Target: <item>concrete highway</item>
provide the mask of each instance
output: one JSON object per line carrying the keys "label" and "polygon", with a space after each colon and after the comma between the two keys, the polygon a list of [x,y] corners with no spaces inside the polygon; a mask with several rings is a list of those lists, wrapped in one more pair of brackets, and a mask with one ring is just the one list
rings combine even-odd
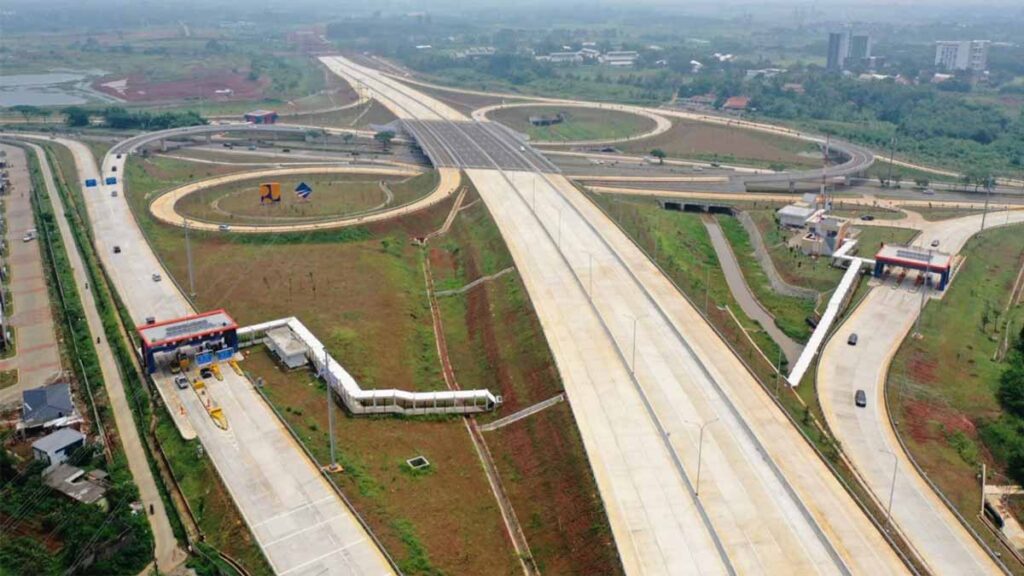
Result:
{"label": "concrete highway", "polygon": [[[391,574],[389,563],[367,533],[248,382],[229,378],[211,386],[211,391],[229,419],[228,431],[216,428],[194,394],[183,403],[190,424],[199,437],[232,498],[276,574],[311,576],[326,574]],[[83,189],[95,243],[104,267],[135,322],[141,326],[149,315],[162,321],[194,312],[192,307],[170,279],[137,226],[123,193],[113,198],[110,191],[121,188],[121,184]],[[60,141],[73,151],[81,180],[123,174],[126,156],[117,159],[116,147],[106,156],[101,173],[88,147],[75,141]],[[160,272],[165,279],[156,283],[150,276]],[[165,384],[157,387],[166,398],[169,391]],[[121,254],[113,254],[113,246],[121,246]]]}
{"label": "concrete highway", "polygon": [[[466,155],[470,167],[483,155],[493,160],[491,167],[466,170],[502,231],[552,347],[627,573],[901,573],[906,570],[889,546],[786,418],[710,327],[635,245],[566,179],[537,164],[520,142],[483,122],[481,130],[490,137]],[[450,130],[459,130],[468,121],[460,113],[381,74],[337,57],[322,58],[329,68],[366,90],[404,120],[428,121],[426,127],[448,120]],[[448,145],[448,138],[434,130],[431,156],[443,154],[461,166],[462,152]]]}
{"label": "concrete highway", "polygon": [[[884,388],[891,360],[913,325],[921,304],[921,288],[913,286],[916,274],[910,273],[901,285],[896,285],[894,276],[877,286],[839,328],[823,350],[818,369],[817,382],[821,404],[829,426],[871,491],[883,506],[887,505],[890,491],[894,489],[892,516],[895,523],[935,574],[993,574],[1001,571],[954,516],[915,469],[901,447],[892,428],[884,399]],[[957,253],[970,236],[979,230],[982,216],[976,215],[946,221],[924,222],[921,234],[915,243],[926,246],[939,239],[939,250]],[[987,227],[1024,222],[1024,211],[989,214]],[[853,399],[857,389],[864,389],[869,400],[866,408],[856,408]],[[850,333],[857,333],[860,339],[855,347],[846,342]]]}

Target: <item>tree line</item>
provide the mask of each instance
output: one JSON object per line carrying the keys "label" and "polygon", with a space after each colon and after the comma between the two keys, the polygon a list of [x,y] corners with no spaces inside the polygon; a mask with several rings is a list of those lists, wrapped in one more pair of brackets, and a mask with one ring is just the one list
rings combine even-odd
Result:
{"label": "tree line", "polygon": [[207,124],[207,120],[197,112],[191,110],[183,111],[170,111],[158,113],[153,113],[141,110],[129,110],[122,107],[110,107],[99,110],[90,110],[76,105],[62,109],[61,113],[64,117],[65,124],[71,127],[83,127],[92,125],[94,119],[98,120],[98,124],[104,127],[115,129],[126,129],[159,130]]}

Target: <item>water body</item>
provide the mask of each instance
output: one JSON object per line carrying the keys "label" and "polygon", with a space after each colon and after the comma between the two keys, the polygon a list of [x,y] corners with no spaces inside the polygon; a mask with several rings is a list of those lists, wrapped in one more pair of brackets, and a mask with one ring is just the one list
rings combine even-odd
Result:
{"label": "water body", "polygon": [[63,106],[83,104],[90,100],[99,98],[99,93],[93,91],[89,85],[89,78],[99,71],[57,71],[48,73],[32,74],[21,74],[0,76],[0,106],[30,105],[35,106]]}

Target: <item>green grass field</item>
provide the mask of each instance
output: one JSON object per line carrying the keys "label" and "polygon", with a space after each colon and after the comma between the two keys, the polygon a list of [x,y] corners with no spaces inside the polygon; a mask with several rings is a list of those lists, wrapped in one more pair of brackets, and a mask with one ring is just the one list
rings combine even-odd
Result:
{"label": "green grass field", "polygon": [[[489,118],[502,123],[514,130],[527,134],[535,142],[567,142],[571,141],[616,139],[638,135],[654,128],[654,121],[642,116],[619,111],[567,106],[529,106],[500,109],[490,112]],[[553,116],[560,113],[564,114],[566,118],[563,122],[549,126],[533,126],[528,119],[532,116]]]}
{"label": "green grass field", "polygon": [[759,302],[774,316],[776,325],[788,336],[800,342],[806,342],[811,333],[811,329],[806,322],[806,318],[814,314],[815,300],[797,298],[780,295],[773,290],[766,274],[754,255],[754,251],[749,236],[739,221],[732,217],[720,216],[718,221],[736,256],[747,284]]}
{"label": "green grass field", "polygon": [[[183,214],[199,220],[234,223],[269,224],[282,221],[295,222],[311,221],[357,214],[399,205],[430,193],[437,177],[427,174],[420,177],[408,177],[366,174],[311,174],[290,176],[286,178],[245,180],[203,190],[182,198],[177,205]],[[279,182],[281,190],[281,202],[259,202],[259,184],[268,181]],[[303,200],[293,192],[299,182],[304,182],[315,190],[309,199]],[[392,193],[391,199],[384,189]],[[402,192],[401,198],[395,187]]]}

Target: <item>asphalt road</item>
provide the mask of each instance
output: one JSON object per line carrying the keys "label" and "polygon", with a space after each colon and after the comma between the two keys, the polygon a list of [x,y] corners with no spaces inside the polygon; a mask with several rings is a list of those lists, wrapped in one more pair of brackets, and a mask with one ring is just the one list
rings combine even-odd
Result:
{"label": "asphalt road", "polygon": [[[999,569],[914,469],[894,435],[884,401],[884,388],[891,359],[913,326],[921,304],[920,288],[913,287],[916,274],[910,273],[900,287],[891,279],[874,288],[860,305],[839,328],[823,350],[818,369],[817,383],[821,404],[830,428],[879,502],[887,506],[890,491],[894,489],[892,518],[935,574],[999,574]],[[934,240],[940,240],[940,249],[956,253],[980,227],[981,215],[946,221],[926,223],[917,243],[926,247]],[[989,214],[988,227],[1024,221],[1024,212]],[[853,398],[857,389],[864,389],[869,400],[866,408],[855,408]],[[857,333],[860,339],[855,347],[846,343],[849,333]],[[894,457],[897,461],[894,484]]]}
{"label": "asphalt road", "polygon": [[[903,573],[903,565],[804,440],[715,333],[638,248],[564,177],[532,171],[492,169],[466,170],[495,219],[511,251],[551,345],[603,499],[621,557],[628,573],[674,574],[739,572],[790,573]],[[464,122],[464,117],[440,103],[401,84],[339,58],[323,58],[328,67],[355,82],[403,118]],[[528,156],[511,151],[512,161],[529,164]],[[708,422],[701,445],[700,426]],[[487,155],[489,147],[481,146],[476,152]],[[500,137],[495,145],[509,147]]]}

